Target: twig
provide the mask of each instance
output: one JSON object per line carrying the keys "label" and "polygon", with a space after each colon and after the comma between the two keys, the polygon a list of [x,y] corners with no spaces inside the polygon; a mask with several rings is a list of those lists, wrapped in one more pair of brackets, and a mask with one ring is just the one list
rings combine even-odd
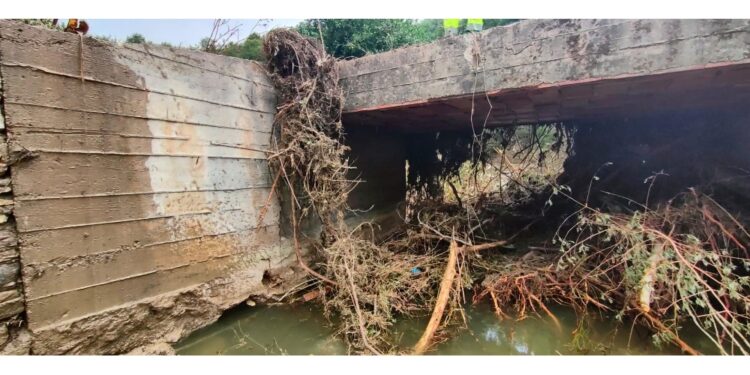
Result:
{"label": "twig", "polygon": [[[299,243],[297,234],[298,230],[298,226],[296,218],[295,208],[295,204],[294,199],[291,203],[291,214],[293,225],[293,237],[295,252],[299,265],[306,271],[312,275],[334,286],[339,286],[336,282],[320,274],[312,269],[304,262],[302,257]],[[290,191],[290,194],[293,198],[293,192]]]}
{"label": "twig", "polygon": [[510,242],[507,239],[498,241],[487,243],[476,245],[468,246],[464,246],[459,248],[459,252],[463,254],[494,248],[504,246]]}
{"label": "twig", "polygon": [[260,212],[257,220],[256,221],[256,225],[260,227],[267,213],[269,208],[278,182],[281,176],[282,169],[279,169],[272,185],[265,203]]}
{"label": "twig", "polygon": [[321,43],[323,50],[325,50],[325,44],[322,32],[322,29],[320,19],[317,19],[317,26]]}
{"label": "twig", "polygon": [[458,206],[459,208],[463,208],[462,200],[461,199],[456,187],[455,186],[449,179],[447,182],[451,189],[453,194],[457,201]]}
{"label": "twig", "polygon": [[663,323],[648,312],[640,310],[645,318],[659,330],[668,334],[670,340],[681,348],[685,352],[691,355],[700,355],[700,353],[682,340],[673,332],[667,327]]}
{"label": "twig", "polygon": [[537,296],[533,294],[529,294],[529,297],[535,301],[545,312],[553,321],[559,331],[562,331],[562,327],[558,319],[557,318],[546,306]]}
{"label": "twig", "polygon": [[345,256],[343,259],[347,275],[350,291],[351,298],[354,305],[355,311],[357,315],[359,328],[362,341],[364,346],[376,355],[382,354],[370,344],[368,339],[363,317],[359,304],[359,302],[352,274]]}

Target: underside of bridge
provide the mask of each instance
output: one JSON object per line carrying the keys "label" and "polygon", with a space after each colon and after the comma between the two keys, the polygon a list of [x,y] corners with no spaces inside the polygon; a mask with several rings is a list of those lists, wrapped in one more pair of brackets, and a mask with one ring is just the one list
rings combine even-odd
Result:
{"label": "underside of bridge", "polygon": [[717,111],[735,111],[744,107],[750,102],[750,64],[728,64],[684,71],[641,76],[600,79],[586,79],[550,85],[542,84],[536,86],[502,90],[495,92],[482,90],[481,71],[477,76],[476,93],[396,105],[386,105],[381,108],[370,108],[349,112],[344,115],[344,123],[351,127],[380,127],[409,132],[427,132],[445,130],[465,130],[509,126],[610,118],[616,116],[627,117],[639,114],[659,114],[692,111],[699,109]]}

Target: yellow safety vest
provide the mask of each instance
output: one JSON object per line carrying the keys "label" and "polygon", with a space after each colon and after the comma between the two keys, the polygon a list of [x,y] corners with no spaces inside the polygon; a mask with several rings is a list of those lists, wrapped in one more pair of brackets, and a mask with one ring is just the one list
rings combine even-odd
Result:
{"label": "yellow safety vest", "polygon": [[460,19],[445,19],[444,18],[443,23],[444,28],[448,29],[453,28],[459,28],[460,23]]}
{"label": "yellow safety vest", "polygon": [[476,24],[479,25],[483,25],[483,19],[468,19],[467,22],[468,25]]}

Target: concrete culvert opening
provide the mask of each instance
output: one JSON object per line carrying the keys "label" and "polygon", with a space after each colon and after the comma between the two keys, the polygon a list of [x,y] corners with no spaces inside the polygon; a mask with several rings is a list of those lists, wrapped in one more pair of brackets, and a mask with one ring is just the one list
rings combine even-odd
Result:
{"label": "concrete culvert opening", "polygon": [[[639,77],[603,83],[584,81],[556,93],[552,88],[535,88],[491,95],[476,95],[476,84],[469,94],[427,103],[334,113],[328,105],[340,97],[336,87],[312,91],[298,118],[276,117],[284,138],[284,126],[290,122],[317,129],[317,140],[304,146],[297,158],[311,162],[287,171],[299,176],[305,188],[290,184],[293,200],[310,195],[312,204],[296,208],[320,225],[320,231],[305,234],[293,227],[294,237],[307,237],[321,260],[310,274],[321,280],[320,293],[328,317],[339,316],[344,339],[356,350],[373,353],[404,351],[421,354],[433,347],[438,337],[460,330],[467,302],[490,304],[499,319],[540,315],[562,324],[549,306],[565,305],[575,310],[579,326],[585,326],[592,310],[626,319],[651,331],[655,342],[673,345],[686,353],[697,354],[695,340],[683,339],[683,324],[690,322],[714,344],[710,352],[746,353],[747,310],[747,242],[750,238],[742,222],[742,207],[726,187],[727,181],[744,178],[742,115],[717,107],[709,100],[716,88],[699,81],[686,101],[677,101],[667,91],[651,98],[662,106],[631,109],[632,94],[653,82]],[[398,319],[410,316],[430,316],[421,338],[409,349],[396,345],[389,327]],[[525,107],[524,98],[541,96],[559,110],[547,114]],[[321,70],[296,75],[298,87],[311,88]],[[321,197],[331,183],[336,183],[336,205]],[[339,152],[322,155],[317,143],[333,142]],[[319,59],[315,66],[326,66],[325,57],[311,53],[297,60]],[[596,93],[605,87],[612,94],[599,102]],[[294,145],[299,134],[286,133],[287,141]],[[467,60],[477,70],[481,57]],[[705,327],[721,327],[721,333],[710,333]],[[660,84],[675,77],[658,76]],[[326,175],[333,165],[337,174]],[[283,44],[283,38],[270,39]]]}

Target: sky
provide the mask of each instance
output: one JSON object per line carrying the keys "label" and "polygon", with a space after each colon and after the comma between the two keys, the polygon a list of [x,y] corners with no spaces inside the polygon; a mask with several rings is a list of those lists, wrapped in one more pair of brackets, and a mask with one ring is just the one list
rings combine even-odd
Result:
{"label": "sky", "polygon": [[[149,41],[156,43],[167,42],[175,46],[185,47],[198,45],[201,39],[210,35],[214,19],[144,19],[134,20],[112,19],[86,19],[90,27],[89,34],[108,37],[123,41],[131,34],[140,33]],[[258,23],[258,19],[238,19],[229,21],[230,25],[240,25],[240,30],[238,34],[239,39],[243,39],[253,31],[262,33],[275,27],[285,27],[294,26],[303,20],[299,19],[281,19],[263,20],[264,25]]]}

